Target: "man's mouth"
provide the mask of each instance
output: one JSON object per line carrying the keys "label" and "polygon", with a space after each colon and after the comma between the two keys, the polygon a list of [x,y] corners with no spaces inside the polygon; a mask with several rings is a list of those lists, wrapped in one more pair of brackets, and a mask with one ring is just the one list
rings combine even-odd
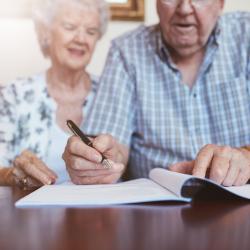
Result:
{"label": "man's mouth", "polygon": [[175,23],[174,26],[178,31],[183,32],[189,32],[196,28],[196,27],[197,26],[192,23]]}

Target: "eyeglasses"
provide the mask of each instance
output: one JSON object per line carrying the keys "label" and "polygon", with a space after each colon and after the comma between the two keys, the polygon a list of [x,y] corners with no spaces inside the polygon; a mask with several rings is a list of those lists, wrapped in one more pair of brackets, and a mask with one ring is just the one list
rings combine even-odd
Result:
{"label": "eyeglasses", "polygon": [[[189,0],[190,4],[196,7],[201,7],[206,5],[212,2],[213,1],[215,0]],[[161,0],[163,3],[171,5],[176,6],[182,1],[184,0]]]}

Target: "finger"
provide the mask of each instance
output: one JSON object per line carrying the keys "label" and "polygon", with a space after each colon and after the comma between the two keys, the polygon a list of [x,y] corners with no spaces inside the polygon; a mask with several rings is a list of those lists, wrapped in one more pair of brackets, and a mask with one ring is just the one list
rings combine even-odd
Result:
{"label": "finger", "polygon": [[25,174],[25,176],[29,175],[34,178],[43,183],[48,185],[53,183],[55,182],[55,178],[51,178],[47,173],[42,170],[41,170],[33,163],[32,162],[34,158],[29,152],[25,151],[19,156],[17,157],[16,158],[13,163],[15,169],[19,169],[19,173],[21,169]]}
{"label": "finger", "polygon": [[37,180],[36,180],[31,177],[27,176],[27,175],[22,169],[15,167],[12,172],[13,173],[14,183],[18,186],[23,187],[22,179],[26,178],[26,186],[29,187],[33,188],[34,187],[38,187],[42,186],[42,183]]}
{"label": "finger", "polygon": [[12,172],[13,176],[19,179],[21,179],[25,177],[26,177],[26,176],[25,172],[21,169],[17,167],[13,167],[13,171]]}
{"label": "finger", "polygon": [[209,144],[202,148],[198,154],[194,164],[194,167],[192,173],[195,176],[199,177],[204,178],[212,160],[214,152],[217,146]]}
{"label": "finger", "polygon": [[28,176],[27,178],[26,176],[27,181],[26,185],[28,188],[32,188],[44,186],[42,185],[44,184],[39,181],[33,178]]}
{"label": "finger", "polygon": [[101,154],[95,149],[91,147],[86,145],[85,143],[81,141],[81,139],[76,136],[71,136],[73,137],[70,137],[67,143],[63,156],[63,158],[65,161],[73,155],[76,156],[81,157],[93,162],[97,163],[101,162],[102,158]]}
{"label": "finger", "polygon": [[77,176],[81,177],[86,176],[92,177],[106,175],[119,174],[121,175],[123,169],[123,165],[121,164],[114,164],[112,168],[109,169],[105,168],[92,170],[76,170],[72,169],[72,168],[67,171],[70,172],[71,176]]}
{"label": "finger", "polygon": [[[211,165],[211,167],[209,177],[212,180],[219,184],[223,184],[222,183],[226,177],[230,166],[230,162],[232,157],[232,148],[225,146],[226,147],[221,147],[215,150],[214,155]],[[233,172],[230,173],[233,174]]]}
{"label": "finger", "polygon": [[171,172],[172,171],[185,174],[192,174],[193,166],[194,168],[194,162],[196,161],[185,161],[177,163],[176,163],[172,165],[168,168]]}
{"label": "finger", "polygon": [[247,173],[244,171],[239,171],[239,173],[236,179],[233,184],[235,186],[239,186],[244,185],[248,182],[250,174],[248,170]]}
{"label": "finger", "polygon": [[113,184],[117,182],[121,176],[119,173],[114,173],[116,174],[108,175],[103,177],[100,184]]}
{"label": "finger", "polygon": [[223,179],[222,185],[227,186],[232,186],[235,182],[239,174],[240,170],[240,169],[235,166],[233,166],[230,164],[228,171],[224,180]]}
{"label": "finger", "polygon": [[118,156],[119,146],[118,144],[112,136],[107,134],[103,134],[101,135],[100,135],[93,140],[93,145],[99,152],[103,154],[109,159],[115,160],[113,159]]}
{"label": "finger", "polygon": [[23,151],[20,157],[24,157],[37,167],[46,174],[55,182],[55,181],[57,177],[56,173],[47,167],[43,161],[38,158],[35,154],[27,150],[26,150],[24,151]]}
{"label": "finger", "polygon": [[26,160],[24,160],[22,165],[18,165],[18,167],[22,169],[25,173],[31,177],[32,177],[39,181],[45,185],[49,185],[52,184],[52,181],[50,177],[42,171],[39,169],[33,164]]}
{"label": "finger", "polygon": [[119,179],[120,175],[118,174],[112,174],[110,175],[106,175],[90,177],[88,176],[87,178],[86,176],[82,177],[75,177],[72,179],[73,183],[77,184],[77,185],[81,184],[82,185],[86,185],[103,184],[110,184],[114,183]]}
{"label": "finger", "polygon": [[58,177],[57,174],[46,166],[45,163],[36,157],[35,157],[32,162],[35,166],[37,166],[38,169],[46,174],[52,181],[54,183]]}
{"label": "finger", "polygon": [[99,152],[104,153],[105,151],[112,150],[112,149],[115,145],[116,144],[114,138],[110,135],[106,134],[102,134],[98,136],[92,141],[93,145]]}
{"label": "finger", "polygon": [[78,171],[91,170],[96,170],[100,169],[100,170],[104,169],[103,165],[100,163],[94,163],[85,159],[84,158],[72,155],[67,159],[67,165],[66,163],[67,169],[78,170]]}
{"label": "finger", "polygon": [[77,185],[87,185],[102,184],[101,179],[103,179],[105,175],[97,176],[89,177],[91,176],[81,176],[71,175],[71,172],[69,172],[69,174],[73,183]]}
{"label": "finger", "polygon": [[235,182],[239,175],[240,171],[239,163],[240,165],[241,163],[240,159],[241,161],[242,153],[240,151],[236,150],[235,149],[232,153],[232,157],[229,164],[230,165],[228,171],[224,180],[222,184],[225,186],[232,186]]}
{"label": "finger", "polygon": [[110,174],[108,169],[96,170],[75,170],[71,169],[67,172],[69,172],[71,176],[86,177],[93,177],[105,175]]}
{"label": "finger", "polygon": [[[213,160],[212,160],[210,172],[209,178],[219,184],[223,184],[222,183],[226,176],[229,169],[230,163],[230,159],[222,157],[216,156],[214,156]],[[233,173],[232,171],[231,174]]]}
{"label": "finger", "polygon": [[26,173],[21,169],[17,167],[13,167],[12,172],[13,177],[14,181],[14,183],[15,185],[21,187],[22,189],[23,185],[23,184],[21,180],[27,177]]}

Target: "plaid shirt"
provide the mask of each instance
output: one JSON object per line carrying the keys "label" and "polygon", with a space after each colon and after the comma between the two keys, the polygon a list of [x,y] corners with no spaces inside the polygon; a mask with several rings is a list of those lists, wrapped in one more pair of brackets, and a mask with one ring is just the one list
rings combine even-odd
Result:
{"label": "plaid shirt", "polygon": [[142,27],[113,41],[92,110],[86,120],[84,131],[90,134],[108,133],[112,135],[121,143],[130,146],[130,174],[134,177],[146,177],[151,169],[157,167],[166,167],[175,162],[194,159],[201,148],[207,144],[229,145],[235,147],[250,144],[250,13],[236,12],[227,14],[220,18],[207,44],[204,60],[201,66],[194,86],[190,88],[182,82],[181,73],[171,60],[168,50],[164,45],[159,26]]}

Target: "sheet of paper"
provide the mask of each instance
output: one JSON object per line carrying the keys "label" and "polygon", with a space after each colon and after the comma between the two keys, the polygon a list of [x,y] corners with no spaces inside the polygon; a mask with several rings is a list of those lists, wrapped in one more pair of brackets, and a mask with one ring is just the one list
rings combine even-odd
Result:
{"label": "sheet of paper", "polygon": [[151,179],[160,185],[168,189],[178,196],[179,197],[181,197],[181,189],[184,183],[193,176],[182,174],[166,170],[167,169],[159,168],[153,168],[155,169],[151,170],[149,175]]}
{"label": "sheet of paper", "polygon": [[169,171],[161,168],[156,168],[152,170],[151,170],[149,175],[152,180],[173,192],[174,193],[178,196],[181,196],[181,189],[183,185],[187,180],[192,179],[197,179],[204,181],[204,183],[210,183],[215,186],[219,189],[227,190],[229,192],[234,194],[234,195],[248,199],[250,199],[250,184],[248,184],[241,186],[224,187],[224,186],[216,184],[216,183],[208,179],[201,178],[197,178],[190,175],[182,174],[174,172]]}
{"label": "sheet of paper", "polygon": [[65,185],[58,185],[44,186],[16,202],[16,207],[52,206],[85,206],[98,205],[121,204],[166,200],[171,201],[190,201],[186,199],[179,198],[172,193],[148,179],[138,179],[130,181],[115,184],[103,185],[70,185],[69,183],[65,183]]}
{"label": "sheet of paper", "polygon": [[246,185],[241,186],[225,187],[225,189],[241,197],[245,198],[250,199],[250,184],[246,184]]}

